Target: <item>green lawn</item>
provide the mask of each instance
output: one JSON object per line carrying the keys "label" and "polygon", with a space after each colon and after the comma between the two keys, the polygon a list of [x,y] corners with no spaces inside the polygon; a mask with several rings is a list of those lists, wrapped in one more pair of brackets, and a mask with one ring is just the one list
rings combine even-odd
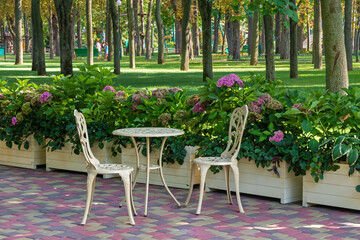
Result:
{"label": "green lawn", "polygon": [[[200,85],[202,87],[202,62],[201,58],[197,58],[190,63],[190,70],[186,72],[179,70],[180,66],[180,55],[167,54],[164,65],[157,65],[157,56],[153,56],[153,60],[145,60],[144,56],[136,58],[136,69],[129,69],[129,64],[128,57],[124,56],[121,62],[121,75],[114,79],[114,85],[122,85],[126,87],[137,88],[146,88],[153,89],[159,87],[180,87],[187,90],[189,94],[195,93]],[[311,61],[311,56],[299,56],[299,79],[289,79],[289,60],[281,60],[276,55],[276,78],[283,81],[284,85],[293,88],[325,88],[325,70],[314,70]],[[24,65],[14,65],[14,55],[7,55],[6,62],[1,55],[0,60],[0,79],[6,79],[10,83],[18,79],[29,79],[38,84],[47,83],[51,83],[52,79],[51,75],[56,75],[60,74],[59,59],[49,60],[47,55],[46,68],[48,76],[42,77],[36,75],[36,72],[31,72],[31,62],[30,55],[25,55]],[[265,58],[261,55],[258,66],[249,66],[249,57],[245,56],[239,61],[228,61],[226,56],[218,54],[213,56],[213,63],[214,79],[218,79],[223,76],[232,73],[238,74],[241,78],[249,75],[253,73],[265,74]],[[360,86],[360,63],[354,62],[354,71],[349,72],[350,86]],[[96,59],[95,64],[111,68],[114,64],[111,62],[99,61]],[[81,60],[73,60],[75,74],[77,70],[77,66],[86,62],[86,57]]]}

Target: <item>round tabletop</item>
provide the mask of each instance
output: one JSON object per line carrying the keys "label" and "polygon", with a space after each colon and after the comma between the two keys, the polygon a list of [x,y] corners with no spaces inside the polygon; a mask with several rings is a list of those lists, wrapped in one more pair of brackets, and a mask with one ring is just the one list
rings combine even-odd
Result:
{"label": "round tabletop", "polygon": [[172,128],[152,127],[140,127],[138,128],[127,128],[119,129],[112,131],[113,135],[127,136],[132,137],[166,137],[183,135],[184,131],[177,129]]}

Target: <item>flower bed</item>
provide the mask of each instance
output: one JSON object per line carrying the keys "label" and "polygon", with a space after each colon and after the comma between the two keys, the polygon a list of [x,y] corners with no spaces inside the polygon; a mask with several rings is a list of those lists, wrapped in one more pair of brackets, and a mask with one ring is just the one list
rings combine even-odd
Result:
{"label": "flower bed", "polygon": [[323,180],[316,182],[312,179],[310,171],[303,178],[303,206],[311,206],[311,204],[318,204],[337,207],[352,209],[356,210],[360,210],[360,193],[356,191],[356,187],[360,182],[360,173],[357,172],[350,176],[348,174],[349,170],[349,166],[346,164],[340,164],[340,168],[334,172],[325,172]]}
{"label": "flower bed", "polygon": [[[293,172],[287,172],[289,165],[285,162],[281,162],[278,168],[279,177],[272,172],[265,169],[256,167],[254,161],[249,161],[245,158],[240,159],[238,164],[239,170],[239,182],[240,192],[250,194],[281,199],[280,202],[284,204],[302,200],[302,176],[295,176]],[[210,189],[215,189],[226,190],[224,173],[222,171],[216,174],[209,172],[207,176],[206,187]],[[235,191],[234,181],[232,173],[230,169],[230,187],[231,191]]]}
{"label": "flower bed", "polygon": [[29,146],[28,150],[23,148],[19,149],[15,147],[9,149],[4,141],[0,141],[0,164],[5,165],[20,167],[26,168],[35,169],[40,165],[44,165],[45,163],[46,155],[44,145],[39,145],[32,136],[28,138]]}

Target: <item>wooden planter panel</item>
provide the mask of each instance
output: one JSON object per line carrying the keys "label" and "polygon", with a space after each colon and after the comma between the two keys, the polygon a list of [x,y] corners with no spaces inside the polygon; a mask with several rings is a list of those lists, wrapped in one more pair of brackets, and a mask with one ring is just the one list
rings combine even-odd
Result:
{"label": "wooden planter panel", "polygon": [[324,173],[324,179],[316,183],[312,177],[310,172],[307,172],[307,175],[303,177],[303,206],[308,206],[312,204],[318,204],[330,206],[360,210],[360,193],[356,191],[355,187],[360,184],[360,174],[357,172],[350,176],[348,176],[349,166],[345,164],[340,164],[340,169],[334,172],[328,172]]}
{"label": "wooden planter panel", "polygon": [[36,169],[38,165],[42,165],[46,163],[46,157],[45,148],[43,148],[43,145],[39,145],[33,137],[30,137],[29,142],[29,149],[27,150],[22,146],[20,150],[19,150],[17,145],[13,145],[13,147],[9,149],[6,145],[6,142],[0,141],[0,164],[5,165],[20,167],[34,169]]}
{"label": "wooden planter panel", "polygon": [[[177,163],[172,164],[163,163],[163,170],[164,176],[166,183],[169,187],[176,187],[178,188],[189,189],[191,168],[192,161],[195,157],[196,147],[186,146],[187,153],[182,166]],[[136,168],[136,156],[134,148],[122,148],[122,163]],[[150,179],[150,184],[157,185],[163,185],[161,180],[159,170],[152,170],[149,177]],[[137,182],[142,183],[146,183],[146,172],[140,170],[138,175]],[[157,164],[159,153],[156,149],[151,154],[151,164]],[[200,184],[200,174],[198,169],[195,176],[195,184]],[[146,157],[140,153],[140,164],[146,164]]]}
{"label": "wooden planter panel", "polygon": [[[296,176],[292,173],[288,173],[288,164],[282,161],[279,168],[278,166],[279,177],[271,171],[266,171],[268,170],[260,167],[258,169],[253,161],[249,162],[247,158],[243,158],[238,162],[239,172],[240,192],[250,194],[275,198],[279,198],[281,203],[285,204],[296,201],[300,201],[302,198],[302,176]],[[207,176],[206,185],[208,189],[215,189],[226,190],[223,170],[216,174],[209,171]],[[231,191],[235,191],[235,188],[232,171],[230,169],[230,187]]]}
{"label": "wooden planter panel", "polygon": [[[82,172],[86,172],[86,167],[87,167],[85,158],[82,152],[78,155],[74,154],[72,150],[72,144],[66,143],[64,147],[60,150],[50,151],[46,151],[46,167],[47,171],[51,171],[57,169],[65,170]],[[112,156],[111,147],[113,143],[105,143],[103,149],[100,149],[96,143],[94,143],[91,149],[95,157],[102,163],[112,163],[121,164],[121,155],[119,154],[115,157]],[[105,174],[103,178],[108,178],[114,176],[114,175]]]}

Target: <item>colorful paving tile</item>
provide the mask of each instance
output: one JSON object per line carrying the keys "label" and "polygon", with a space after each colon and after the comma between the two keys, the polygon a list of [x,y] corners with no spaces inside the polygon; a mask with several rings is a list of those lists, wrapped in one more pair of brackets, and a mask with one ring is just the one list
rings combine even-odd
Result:
{"label": "colorful paving tile", "polygon": [[[343,239],[360,239],[360,212],[336,208],[317,206],[306,208],[302,207],[300,202],[296,203],[283,205],[276,199],[264,198],[248,195],[242,195],[242,201],[246,214],[237,213],[237,205],[227,205],[226,200],[226,193],[220,192],[206,192],[201,215],[195,215],[197,202],[198,188],[194,191],[192,199],[187,208],[178,208],[163,187],[151,186],[149,197],[149,212],[147,217],[143,217],[144,203],[144,184],[138,184],[134,190],[134,198],[138,216],[135,217],[136,225],[132,226],[128,224],[127,208],[119,208],[118,205],[124,195],[123,185],[119,178],[107,179],[97,178],[93,204],[86,226],[80,225],[85,205],[86,181],[86,174],[70,172],[47,172],[43,169],[33,170],[4,166],[0,166],[0,239],[43,239],[47,240],[68,239],[85,239],[89,240],[104,239],[129,239],[133,240],[142,239],[228,239],[324,239],[334,240]],[[179,189],[171,189],[180,202],[184,202],[187,194],[187,190]]]}

